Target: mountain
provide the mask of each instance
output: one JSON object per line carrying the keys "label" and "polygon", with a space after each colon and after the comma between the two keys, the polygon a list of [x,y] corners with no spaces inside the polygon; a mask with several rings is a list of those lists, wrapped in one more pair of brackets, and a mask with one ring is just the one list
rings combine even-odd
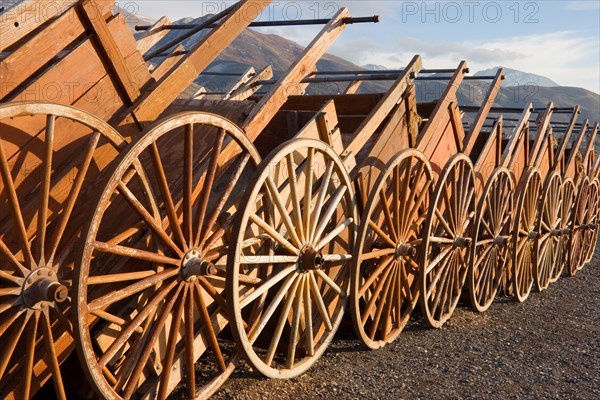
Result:
{"label": "mountain", "polygon": [[389,69],[384,66],[375,64],[367,64],[362,66],[362,68],[369,70],[376,71],[383,71]]}
{"label": "mountain", "polygon": [[[530,102],[539,107],[545,107],[550,100],[557,106],[568,107],[579,104],[582,110],[580,120],[587,118],[594,122],[600,120],[600,95],[581,88],[563,87],[545,77],[508,68],[505,68],[506,79],[494,105],[502,107],[524,107]],[[277,35],[262,33],[254,29],[248,29],[233,42],[207,70],[211,72],[233,72],[242,74],[251,64],[257,71],[269,65],[273,67],[275,77],[280,76],[296,59],[304,49],[301,45]],[[488,81],[464,81],[459,94],[460,105],[482,105]],[[385,70],[382,66],[371,64],[360,66],[338,57],[328,54],[316,64],[319,70]],[[219,76],[204,75],[197,78],[195,86],[186,91],[186,95],[194,94],[201,86],[205,86],[209,92],[220,92],[238,78]],[[417,95],[420,101],[430,101],[438,98],[445,86],[445,82],[429,81],[417,81]],[[384,92],[390,87],[390,82],[363,82],[360,92]],[[309,93],[317,93],[321,91],[344,90],[347,83],[314,85],[309,86]],[[188,50],[199,42],[205,35],[206,30],[187,39],[181,44]],[[183,34],[184,30],[173,30],[157,45],[159,46]],[[199,24],[204,18],[185,18],[173,24]],[[487,76],[494,75],[498,68],[494,68],[477,72],[476,76]],[[137,24],[134,19],[127,18],[131,25]],[[157,63],[161,62],[161,58],[152,60]]]}
{"label": "mountain", "polygon": [[[560,86],[549,78],[531,73],[524,72],[509,68],[504,67],[505,77],[502,87],[525,86],[559,87]],[[500,67],[494,67],[494,68],[481,71],[475,73],[474,76],[488,76],[495,75],[497,71]]]}

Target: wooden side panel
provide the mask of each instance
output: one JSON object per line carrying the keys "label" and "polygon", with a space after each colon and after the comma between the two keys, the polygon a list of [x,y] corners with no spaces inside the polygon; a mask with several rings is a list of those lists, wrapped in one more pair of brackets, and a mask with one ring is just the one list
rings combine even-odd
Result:
{"label": "wooden side panel", "polygon": [[170,30],[162,29],[163,26],[171,24],[170,20],[166,17],[161,17],[148,31],[141,33],[137,40],[137,48],[140,53],[144,54],[157,44],[161,39],[169,33]]}
{"label": "wooden side panel", "polygon": [[58,15],[63,13],[77,1],[75,0],[57,0],[53,1],[41,0],[26,0],[17,5],[0,16],[0,51],[3,51],[39,27]]}

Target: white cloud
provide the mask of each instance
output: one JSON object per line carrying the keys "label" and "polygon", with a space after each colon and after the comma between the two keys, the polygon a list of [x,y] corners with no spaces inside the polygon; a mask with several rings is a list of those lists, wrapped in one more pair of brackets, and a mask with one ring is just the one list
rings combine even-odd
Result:
{"label": "white cloud", "polygon": [[600,54],[600,44],[597,38],[585,36],[569,31],[496,39],[487,41],[437,42],[425,41],[409,37],[400,39],[392,46],[382,46],[366,38],[350,41],[341,40],[333,46],[333,53],[349,59],[357,64],[378,64],[393,68],[400,68],[409,61],[414,54],[422,54],[425,68],[443,68],[454,67],[463,59],[467,60],[472,72],[495,67],[500,65],[548,77],[561,85],[583,87],[600,94],[600,77],[598,73],[598,54]]}
{"label": "white cloud", "polygon": [[567,10],[578,11],[596,10],[600,9],[600,2],[597,0],[588,0],[586,1],[567,1],[565,7]]}

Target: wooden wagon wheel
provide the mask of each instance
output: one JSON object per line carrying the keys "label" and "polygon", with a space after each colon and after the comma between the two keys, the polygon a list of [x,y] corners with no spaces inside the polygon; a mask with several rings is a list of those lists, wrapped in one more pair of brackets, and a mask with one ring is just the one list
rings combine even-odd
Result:
{"label": "wooden wagon wheel", "polygon": [[563,258],[563,254],[566,249],[561,245],[565,244],[561,240],[563,233],[561,229],[562,206],[563,202],[562,191],[562,180],[558,172],[555,171],[547,178],[545,186],[542,192],[540,203],[540,212],[537,223],[536,231],[538,232],[536,256],[534,260],[534,266],[535,280],[538,291],[543,291],[548,287],[553,275],[553,271]]}
{"label": "wooden wagon wheel", "polygon": [[352,297],[351,308],[355,329],[364,344],[373,349],[377,349],[394,340],[405,326],[418,300],[418,280],[419,266],[416,259],[421,243],[421,230],[427,214],[427,209],[432,192],[432,172],[430,164],[423,154],[416,150],[410,149],[400,153],[389,162],[384,172],[377,180],[373,187],[362,217],[353,259],[352,278]]}
{"label": "wooden wagon wheel", "polygon": [[188,398],[207,397],[221,385],[232,371],[236,356],[231,347],[216,338],[228,322],[225,301],[222,293],[225,283],[225,260],[233,217],[231,213],[243,193],[246,181],[261,160],[257,151],[237,126],[219,116],[205,113],[182,113],[164,120],[136,141],[120,158],[113,173],[107,179],[86,232],[86,238],[77,280],[76,330],[80,355],[86,371],[101,396],[108,399],[154,396],[164,400],[180,380],[184,380]]}
{"label": "wooden wagon wheel", "polygon": [[233,333],[244,354],[255,369],[271,378],[289,378],[303,373],[320,357],[332,339],[341,320],[349,291],[355,225],[357,214],[352,184],[343,163],[334,150],[322,142],[308,139],[297,139],[280,146],[262,163],[243,202],[245,208],[239,212],[234,227],[236,234],[228,257],[227,280],[227,296],[231,312]]}
{"label": "wooden wagon wheel", "polygon": [[469,158],[462,154],[457,154],[451,158],[442,172],[429,208],[426,222],[422,232],[421,264],[419,281],[420,287],[420,306],[426,321],[431,327],[439,328],[450,318],[459,300],[462,288],[467,275],[472,243],[472,227],[475,214],[475,193],[473,167]]}
{"label": "wooden wagon wheel", "polygon": [[590,184],[588,206],[586,218],[587,229],[584,236],[584,247],[586,251],[584,262],[585,265],[590,262],[593,256],[596,244],[598,228],[597,224],[598,204],[599,197],[598,194],[598,184],[597,180],[593,180]]}
{"label": "wooden wagon wheel", "polygon": [[569,250],[568,263],[569,267],[568,272],[569,276],[574,276],[583,266],[584,256],[585,252],[584,247],[584,240],[586,228],[586,221],[589,195],[590,183],[589,179],[586,177],[580,182],[575,201],[571,222],[571,235],[568,250]]}
{"label": "wooden wagon wheel", "polygon": [[[57,398],[66,398],[59,366],[70,353],[72,342],[72,327],[68,317],[71,307],[71,289],[73,252],[72,231],[77,228],[79,202],[85,196],[88,180],[96,174],[102,162],[95,159],[102,146],[112,147],[114,153],[125,144],[123,138],[107,124],[88,113],[68,106],[44,103],[15,103],[0,105],[0,207],[2,211],[0,218],[0,356],[0,393],[7,395],[12,391],[16,398],[30,399],[51,374]],[[28,141],[18,148],[15,143],[23,138]]]}
{"label": "wooden wagon wheel", "polygon": [[541,176],[538,168],[531,168],[523,178],[520,187],[518,204],[516,210],[512,236],[513,256],[511,263],[511,280],[513,287],[513,294],[519,302],[525,301],[529,295],[534,282],[534,261],[537,256],[537,251],[536,240],[538,236],[536,229],[541,182]]}
{"label": "wooden wagon wheel", "polygon": [[513,212],[513,197],[514,185],[509,171],[504,168],[497,168],[487,182],[477,209],[472,238],[475,244],[471,248],[472,252],[469,265],[468,283],[471,305],[477,311],[482,312],[488,309],[495,297],[501,284],[510,256],[510,235],[512,227]]}
{"label": "wooden wagon wheel", "polygon": [[568,249],[571,234],[570,227],[570,223],[574,209],[575,195],[575,187],[572,179],[568,178],[562,185],[562,193],[561,212],[559,228],[563,234],[559,238],[559,245],[562,250],[558,253],[559,255],[558,259],[552,266],[550,281],[552,283],[556,282],[560,277],[568,259],[569,250]]}

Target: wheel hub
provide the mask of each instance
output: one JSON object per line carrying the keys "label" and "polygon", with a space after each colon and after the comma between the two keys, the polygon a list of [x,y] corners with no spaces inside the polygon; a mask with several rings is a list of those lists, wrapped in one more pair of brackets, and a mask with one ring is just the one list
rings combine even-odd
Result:
{"label": "wheel hub", "polygon": [[467,248],[471,246],[471,241],[473,241],[469,238],[459,237],[457,237],[454,242],[454,248],[460,248],[462,249]]}
{"label": "wheel hub", "polygon": [[195,249],[193,249],[186,253],[182,261],[181,268],[181,273],[182,279],[188,282],[194,282],[200,276],[205,276],[216,275],[217,269],[213,263],[205,260],[201,252]]}
{"label": "wheel hub", "polygon": [[501,247],[503,247],[507,245],[509,241],[509,238],[506,236],[497,236],[494,240],[494,245]]}
{"label": "wheel hub", "polygon": [[416,248],[407,244],[401,242],[397,244],[395,251],[395,257],[397,261],[404,257],[408,257],[415,258],[417,253]]}
{"label": "wheel hub", "polygon": [[60,283],[56,274],[50,267],[43,267],[34,270],[28,275],[22,289],[22,296],[24,304],[29,308],[38,310],[51,304],[56,303],[62,303],[68,299],[68,288]]}
{"label": "wheel hub", "polygon": [[298,261],[298,265],[301,272],[306,272],[315,270],[319,270],[323,267],[324,261],[323,255],[319,252],[315,250],[312,246],[305,246],[301,251],[300,256]]}

